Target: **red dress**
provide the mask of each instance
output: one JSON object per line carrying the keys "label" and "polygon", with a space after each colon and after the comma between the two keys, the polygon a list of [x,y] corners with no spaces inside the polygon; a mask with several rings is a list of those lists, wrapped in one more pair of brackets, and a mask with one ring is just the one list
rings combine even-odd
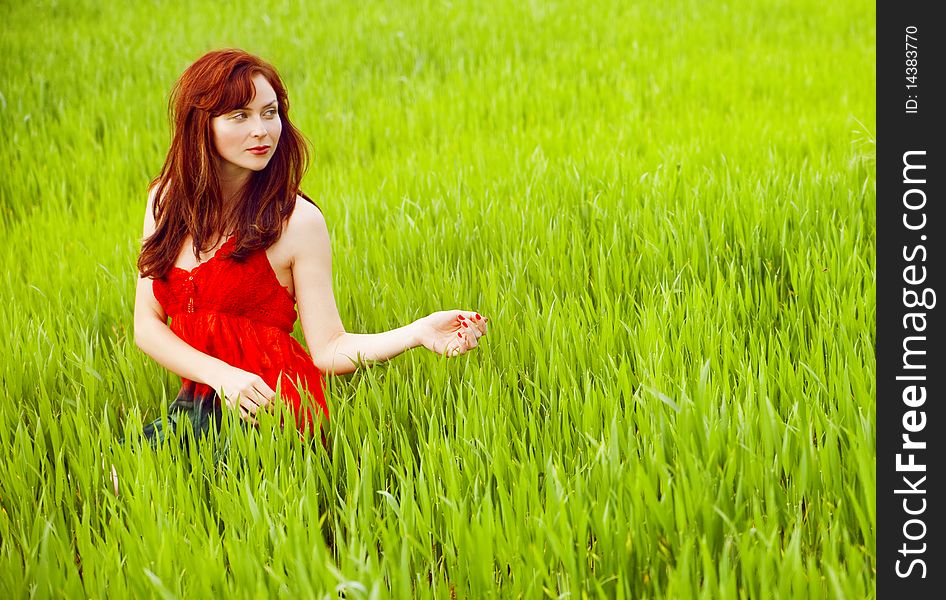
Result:
{"label": "red dress", "polygon": [[[218,250],[216,254],[190,271],[173,266],[165,278],[153,280],[153,294],[172,321],[170,327],[175,334],[190,345],[233,366],[258,375],[291,406],[300,431],[315,434],[318,408],[327,422],[328,412],[324,396],[324,377],[300,343],[291,335],[297,316],[294,300],[288,290],[281,285],[263,249],[252,252],[242,263],[231,258],[235,237],[230,237]],[[212,387],[182,377],[182,396],[219,400]]]}

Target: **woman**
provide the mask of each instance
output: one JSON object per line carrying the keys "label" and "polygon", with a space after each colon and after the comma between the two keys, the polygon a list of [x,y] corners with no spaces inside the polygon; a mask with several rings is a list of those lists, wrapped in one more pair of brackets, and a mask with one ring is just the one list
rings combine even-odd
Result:
{"label": "woman", "polygon": [[[332,294],[331,251],[327,227],[320,209],[299,188],[308,160],[305,140],[289,120],[288,93],[274,68],[259,58],[237,49],[209,52],[185,70],[172,91],[169,107],[174,134],[161,174],[151,182],[145,218],[135,306],[135,342],[141,350],[182,378],[182,389],[169,410],[169,423],[176,424],[183,417],[190,419],[199,438],[214,420],[218,428],[221,402],[254,425],[257,412],[272,407],[278,388],[282,401],[291,407],[299,430],[312,435],[319,418],[329,418],[323,390],[324,375],[345,374],[370,361],[384,361],[418,345],[445,356],[456,356],[475,348],[488,320],[475,312],[456,310],[436,312],[403,327],[378,334],[346,333]],[[310,356],[291,335],[296,318],[296,305]],[[145,427],[145,434],[152,440],[164,437],[161,419]]]}

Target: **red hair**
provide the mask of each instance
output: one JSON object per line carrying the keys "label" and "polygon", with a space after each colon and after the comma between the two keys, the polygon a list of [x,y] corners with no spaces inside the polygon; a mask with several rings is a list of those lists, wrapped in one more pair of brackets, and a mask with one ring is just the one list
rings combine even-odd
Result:
{"label": "red hair", "polygon": [[[288,94],[275,68],[258,57],[238,49],[225,49],[207,52],[183,72],[172,90],[168,106],[173,135],[169,150],[160,174],[149,183],[149,190],[155,189],[153,208],[155,231],[143,244],[138,260],[138,269],[143,277],[163,278],[174,265],[181,246],[188,235],[192,236],[195,257],[211,248],[217,237],[231,231],[238,238],[232,257],[240,261],[257,248],[268,248],[279,238],[284,224],[294,210],[297,194],[312,202],[300,189],[301,180],[308,166],[309,152],[306,138],[290,123]],[[276,92],[282,131],[274,154],[265,168],[251,174],[234,206],[226,212],[214,160],[219,156],[214,144],[211,119],[248,104],[256,93],[252,79],[261,73]]]}

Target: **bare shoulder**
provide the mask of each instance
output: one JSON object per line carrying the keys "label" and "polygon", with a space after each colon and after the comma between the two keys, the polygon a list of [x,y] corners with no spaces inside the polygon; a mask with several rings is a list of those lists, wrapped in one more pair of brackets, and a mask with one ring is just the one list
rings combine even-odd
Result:
{"label": "bare shoulder", "polygon": [[[158,188],[161,187],[161,180],[155,180],[149,184],[147,195],[148,197],[147,202],[147,206],[150,211],[153,207],[157,194]],[[166,197],[168,192],[168,188],[164,188],[162,195],[162,199]]]}
{"label": "bare shoulder", "polygon": [[[146,212],[145,217],[147,222],[149,220],[153,222],[155,203],[157,199],[157,194],[158,190],[161,186],[160,180],[156,180],[149,185],[147,192]],[[161,200],[163,201],[168,195],[168,189],[165,187],[162,192]]]}
{"label": "bare shoulder", "polygon": [[321,210],[312,203],[300,196],[297,196],[295,207],[289,219],[287,226],[287,232],[294,242],[305,244],[306,240],[323,233],[327,234],[327,225]]}
{"label": "bare shoulder", "polygon": [[144,213],[144,224],[142,242],[150,237],[155,232],[154,206],[158,185],[153,183],[148,189],[146,207]]}
{"label": "bare shoulder", "polygon": [[294,263],[296,257],[303,255],[309,255],[314,251],[326,248],[329,243],[329,236],[326,221],[320,209],[311,202],[297,195],[295,207],[286,225],[285,236],[289,242]]}

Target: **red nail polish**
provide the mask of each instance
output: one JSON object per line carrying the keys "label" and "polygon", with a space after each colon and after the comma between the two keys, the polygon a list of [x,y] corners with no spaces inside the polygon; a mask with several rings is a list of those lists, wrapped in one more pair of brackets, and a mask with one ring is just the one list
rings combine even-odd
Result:
{"label": "red nail polish", "polygon": [[462,334],[459,332],[457,332],[457,336],[462,338]]}
{"label": "red nail polish", "polygon": [[463,327],[468,327],[468,324],[464,322],[463,324],[462,322]]}
{"label": "red nail polish", "polygon": [[481,318],[482,317],[478,314],[475,315],[475,316],[477,320],[480,320]]}
{"label": "red nail polish", "polygon": [[465,318],[461,315],[458,315],[458,319],[462,320]]}

